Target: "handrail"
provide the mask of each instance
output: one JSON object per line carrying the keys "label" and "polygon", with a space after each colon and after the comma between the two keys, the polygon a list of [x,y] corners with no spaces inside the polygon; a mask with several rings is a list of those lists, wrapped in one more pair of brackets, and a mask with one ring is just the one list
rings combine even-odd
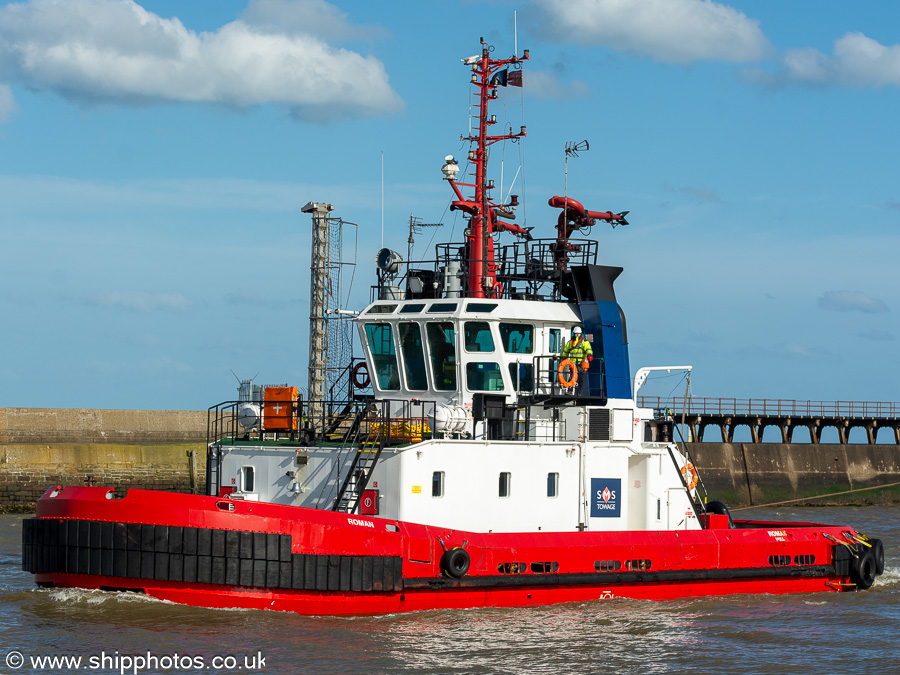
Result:
{"label": "handrail", "polygon": [[642,396],[637,399],[638,406],[656,409],[668,409],[674,412],[692,415],[755,415],[785,417],[818,417],[895,418],[900,417],[900,403],[893,402],[843,401],[823,401],[780,399],[755,399],[696,397],[664,397]]}

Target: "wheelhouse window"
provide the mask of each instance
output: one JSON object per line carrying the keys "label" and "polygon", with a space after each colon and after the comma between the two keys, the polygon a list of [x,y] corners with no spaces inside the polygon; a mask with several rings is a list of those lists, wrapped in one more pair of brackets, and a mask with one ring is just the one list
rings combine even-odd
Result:
{"label": "wheelhouse window", "polygon": [[499,497],[503,498],[507,498],[510,496],[511,488],[511,472],[501,472],[499,475]]}
{"label": "wheelhouse window", "polygon": [[432,491],[432,497],[442,497],[444,494],[444,472],[440,471],[433,472]]}
{"label": "wheelhouse window", "polygon": [[562,348],[561,337],[561,330],[557,328],[549,329],[548,338],[548,344],[549,352],[553,354],[557,354],[561,352]]}
{"label": "wheelhouse window", "polygon": [[533,352],[533,342],[534,326],[527,324],[500,323],[499,328],[504,351],[510,353],[529,354]]}
{"label": "wheelhouse window", "polygon": [[396,304],[391,304],[389,305],[375,305],[370,308],[366,313],[371,314],[389,314],[394,312],[397,306]]}
{"label": "wheelhouse window", "polygon": [[466,312],[482,312],[487,313],[493,311],[498,305],[495,303],[477,303],[473,302],[466,305]]}
{"label": "wheelhouse window", "polygon": [[243,466],[241,468],[240,483],[242,492],[247,493],[253,493],[255,489],[255,468],[252,466]]}
{"label": "wheelhouse window", "polygon": [[400,386],[396,355],[393,339],[391,324],[373,324],[365,324],[365,331],[373,362],[375,379],[379,388],[383,390],[399,390]]}
{"label": "wheelhouse window", "polygon": [[419,390],[423,391],[428,389],[423,343],[420,328],[417,323],[405,322],[399,324],[398,330],[405,377],[407,385],[410,390]]}
{"label": "wheelhouse window", "polygon": [[500,367],[498,363],[492,362],[471,362],[466,365],[466,381],[468,389],[474,391],[502,391],[504,387]]}
{"label": "wheelhouse window", "polygon": [[435,389],[441,391],[452,391],[457,389],[455,338],[453,322],[429,322],[426,326],[426,332],[430,355],[432,375]]}
{"label": "wheelhouse window", "polygon": [[529,363],[511,363],[508,367],[511,380],[516,390],[520,392],[527,391],[532,391],[534,387],[533,365]]}
{"label": "wheelhouse window", "polygon": [[547,497],[552,498],[558,496],[559,478],[559,472],[552,472],[548,473],[547,480]]}
{"label": "wheelhouse window", "polygon": [[493,352],[495,348],[490,326],[487,322],[473,321],[468,321],[464,323],[465,349],[468,352]]}

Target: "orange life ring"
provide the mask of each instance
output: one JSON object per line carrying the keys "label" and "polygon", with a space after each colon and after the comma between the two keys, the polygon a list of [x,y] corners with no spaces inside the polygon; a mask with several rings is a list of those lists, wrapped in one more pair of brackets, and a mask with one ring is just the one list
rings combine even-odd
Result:
{"label": "orange life ring", "polygon": [[[574,387],[578,380],[578,374],[577,369],[574,363],[571,359],[566,358],[560,362],[558,369],[558,381],[561,386],[568,389]],[[567,378],[566,369],[567,366],[570,370],[570,374]]]}
{"label": "orange life ring", "polygon": [[[358,389],[364,389],[368,387],[371,382],[366,363],[365,361],[360,361],[351,369],[351,377],[353,385]],[[360,377],[360,373],[362,373],[362,377]]]}
{"label": "orange life ring", "polygon": [[686,481],[689,490],[692,490],[698,485],[699,477],[697,470],[691,462],[687,462],[686,466],[681,467],[681,473]]}

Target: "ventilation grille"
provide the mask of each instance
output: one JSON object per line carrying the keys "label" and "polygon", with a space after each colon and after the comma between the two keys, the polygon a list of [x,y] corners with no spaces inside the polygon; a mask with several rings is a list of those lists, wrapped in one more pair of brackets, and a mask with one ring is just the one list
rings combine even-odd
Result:
{"label": "ventilation grille", "polygon": [[610,413],[609,409],[591,409],[589,412],[589,422],[588,439],[592,441],[610,441]]}

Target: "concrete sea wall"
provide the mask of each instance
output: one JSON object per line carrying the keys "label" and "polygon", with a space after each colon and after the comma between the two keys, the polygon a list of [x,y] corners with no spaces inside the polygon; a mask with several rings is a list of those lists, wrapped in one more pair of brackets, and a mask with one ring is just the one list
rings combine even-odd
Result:
{"label": "concrete sea wall", "polygon": [[[187,492],[204,489],[205,477],[207,411],[160,411],[0,408],[0,511],[33,511],[34,503],[49,486],[90,484]],[[818,443],[715,443],[687,444],[711,499],[719,499],[734,507],[764,504],[900,483],[900,445]],[[812,500],[809,504],[879,504],[900,502],[900,485]]]}
{"label": "concrete sea wall", "polygon": [[59,485],[95,485],[189,492],[196,488],[204,489],[207,411],[152,411],[10,408],[0,408],[0,512],[33,512],[35,502],[48,487]]}
{"label": "concrete sea wall", "polygon": [[883,444],[840,444],[708,443],[689,443],[688,447],[711,499],[718,499],[732,506],[758,505],[855,490],[848,494],[813,500],[809,504],[819,505],[852,504],[858,505],[900,503],[900,485],[876,489],[855,491],[900,482],[900,446]]}

